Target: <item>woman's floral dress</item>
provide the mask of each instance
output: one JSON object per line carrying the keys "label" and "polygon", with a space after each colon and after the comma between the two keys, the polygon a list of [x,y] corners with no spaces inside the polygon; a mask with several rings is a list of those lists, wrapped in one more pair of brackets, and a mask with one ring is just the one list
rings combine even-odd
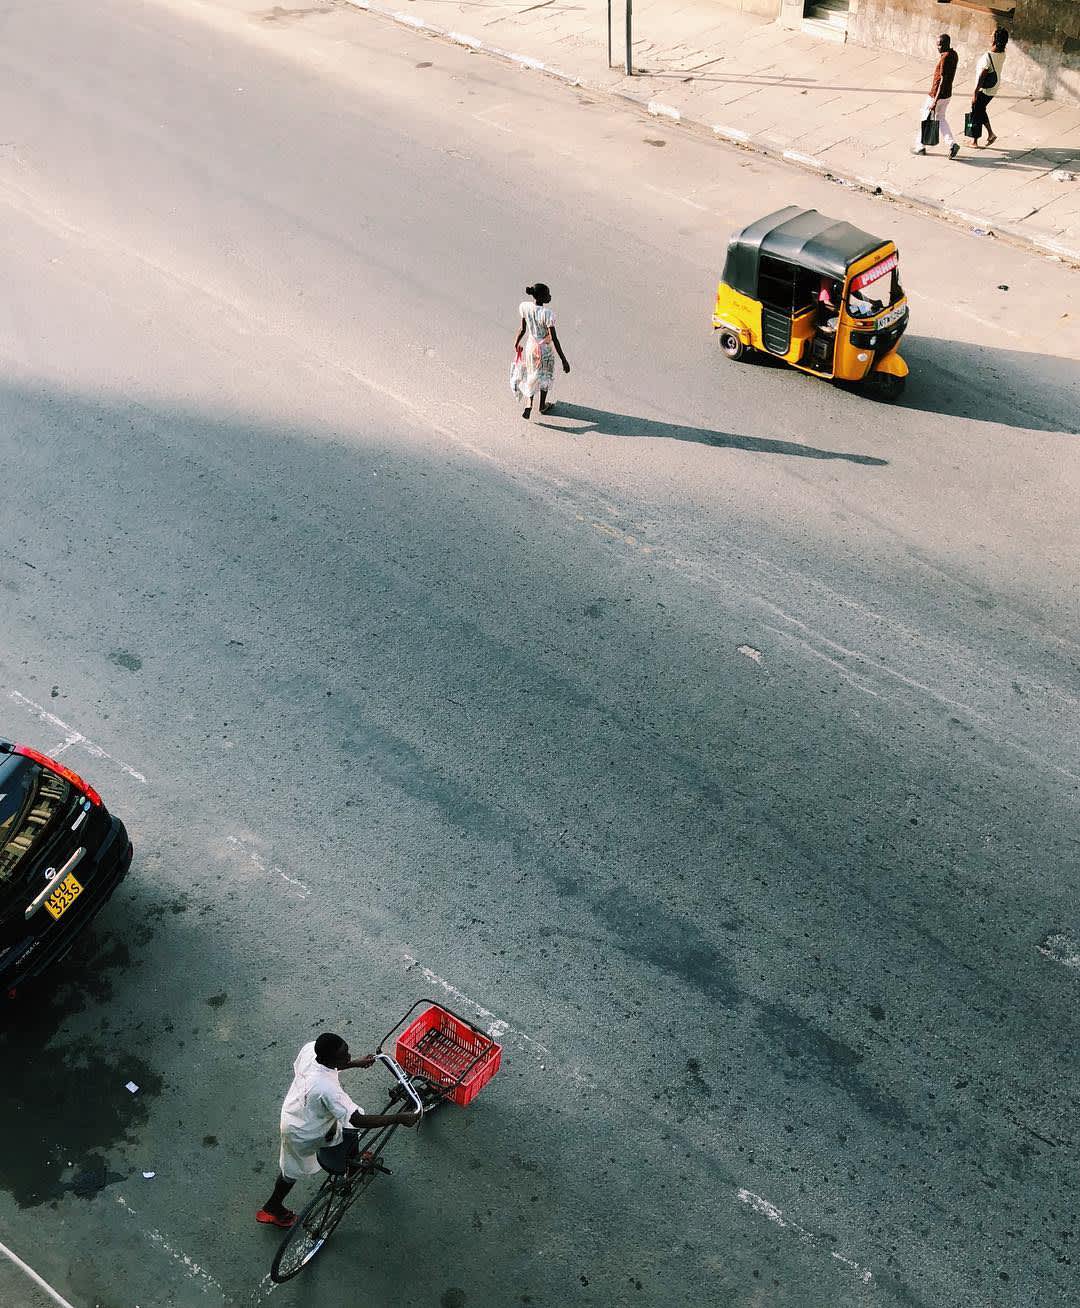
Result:
{"label": "woman's floral dress", "polygon": [[530,402],[539,391],[550,392],[554,378],[555,353],[551,333],[555,323],[555,314],[550,305],[537,305],[529,300],[519,305],[519,312],[526,325],[526,331],[522,343],[521,366],[515,369],[513,384],[515,390],[523,401]]}

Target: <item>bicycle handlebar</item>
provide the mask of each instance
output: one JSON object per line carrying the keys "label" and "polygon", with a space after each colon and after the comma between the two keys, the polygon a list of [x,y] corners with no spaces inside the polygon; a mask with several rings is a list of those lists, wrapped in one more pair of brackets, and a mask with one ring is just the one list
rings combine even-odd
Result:
{"label": "bicycle handlebar", "polygon": [[387,1068],[411,1101],[422,1117],[424,1110],[424,1106],[410,1079],[394,1058],[387,1054],[378,1051],[374,1057]]}

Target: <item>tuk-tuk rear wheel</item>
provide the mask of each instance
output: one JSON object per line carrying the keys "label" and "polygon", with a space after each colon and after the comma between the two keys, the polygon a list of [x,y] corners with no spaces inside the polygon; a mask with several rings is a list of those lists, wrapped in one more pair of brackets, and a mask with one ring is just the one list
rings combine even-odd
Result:
{"label": "tuk-tuk rear wheel", "polygon": [[870,382],[870,392],[875,399],[886,402],[892,402],[899,399],[904,390],[906,379],[905,377],[878,371],[871,374]]}
{"label": "tuk-tuk rear wheel", "polygon": [[719,338],[720,349],[727,358],[733,361],[739,361],[744,360],[748,352],[747,348],[736,333],[726,329],[722,329]]}

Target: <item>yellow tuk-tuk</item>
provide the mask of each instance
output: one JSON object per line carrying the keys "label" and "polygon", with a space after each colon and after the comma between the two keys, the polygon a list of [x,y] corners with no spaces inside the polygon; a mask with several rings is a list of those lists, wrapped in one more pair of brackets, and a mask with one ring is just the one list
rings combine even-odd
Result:
{"label": "yellow tuk-tuk", "polygon": [[814,211],[789,206],[752,223],[730,239],[722,279],[718,286],[713,321],[723,353],[732,360],[744,359],[753,351],[765,352],[811,374],[830,379],[865,384],[878,398],[892,400],[900,396],[909,368],[898,352],[898,343],[908,323],[908,306],[900,283],[896,245]]}

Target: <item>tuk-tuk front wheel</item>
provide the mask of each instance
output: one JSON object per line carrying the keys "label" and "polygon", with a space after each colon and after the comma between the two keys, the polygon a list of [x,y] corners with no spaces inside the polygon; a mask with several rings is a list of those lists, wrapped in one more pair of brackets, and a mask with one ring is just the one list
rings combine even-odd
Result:
{"label": "tuk-tuk front wheel", "polygon": [[893,402],[899,399],[905,388],[906,377],[880,371],[874,371],[869,380],[869,387],[871,395],[878,400],[886,402]]}
{"label": "tuk-tuk front wheel", "polygon": [[727,329],[721,329],[719,336],[719,342],[722,353],[729,359],[733,361],[743,361],[746,357],[749,351],[736,333]]}

